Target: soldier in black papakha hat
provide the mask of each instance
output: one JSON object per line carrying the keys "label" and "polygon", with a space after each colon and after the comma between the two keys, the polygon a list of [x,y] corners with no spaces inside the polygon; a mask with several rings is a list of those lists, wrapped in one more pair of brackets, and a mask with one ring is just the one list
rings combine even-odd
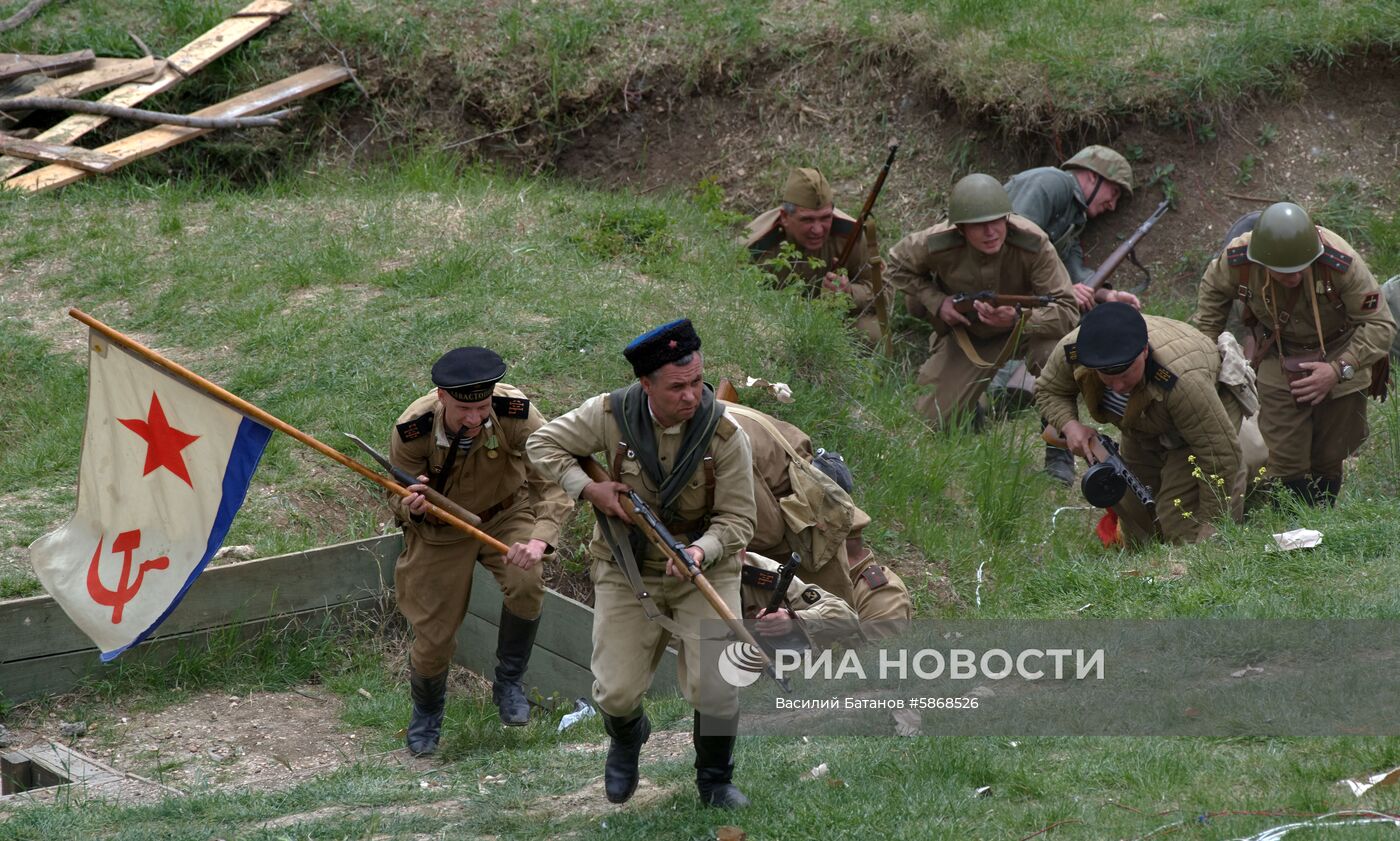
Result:
{"label": "soldier in black papakha hat", "polygon": [[[527,437],[544,424],[544,418],[519,389],[500,381],[508,368],[498,354],[483,347],[463,347],[445,353],[431,369],[435,389],[412,403],[399,417],[390,445],[390,461],[422,481],[407,498],[391,497],[391,507],[405,535],[405,548],[394,570],[398,608],[413,626],[414,638],[410,655],[410,680],[413,710],[405,741],[415,756],[433,753],[440,738],[448,672],[458,631],[469,601],[475,561],[483,564],[498,581],[503,594],[492,696],[506,725],[528,724],[529,706],[522,681],[530,657],[542,607],[543,592],[542,557],[553,548],[573,504],[557,486],[532,472],[523,454]],[[428,514],[423,486],[430,486],[478,517],[481,529],[511,547],[505,556]]]}
{"label": "soldier in black papakha hat", "polygon": [[1113,508],[1124,536],[1134,544],[1155,536],[1174,542],[1194,542],[1214,534],[1213,522],[1222,514],[1240,518],[1245,479],[1237,430],[1247,407],[1230,387],[1218,382],[1222,361],[1215,343],[1187,324],[1159,316],[1144,316],[1125,302],[1102,303],[1083,315],[1080,326],[1062,339],[1036,383],[1036,405],[1051,426],[1062,431],[1070,450],[1087,458],[1096,432],[1079,421],[1080,402],[1096,422],[1115,425],[1122,431],[1121,454],[1126,465],[1156,494],[1156,511],[1148,510],[1130,493]]}
{"label": "soldier in black papakha hat", "polygon": [[[623,350],[638,379],[632,385],[595,397],[534,433],[526,446],[532,464],[574,498],[586,497],[600,514],[589,549],[595,593],[592,663],[593,697],[611,739],[605,770],[605,792],[610,802],[621,803],[632,797],[639,781],[639,752],[651,729],[641,704],[661,653],[676,629],[680,651],[678,675],[682,693],[695,709],[694,736],[698,790],[703,804],[728,808],[746,805],[747,799],[732,782],[733,752],[738,726],[738,691],[719,674],[718,657],[706,657],[697,636],[714,636],[716,610],[653,545],[629,543],[627,530],[614,523],[629,516],[618,502],[618,491],[635,490],[665,521],[733,613],[740,613],[740,557],[754,531],[755,507],[750,444],[704,382],[700,339],[688,320],[681,319],[641,335]],[[576,459],[601,452],[613,481],[593,483]],[[619,565],[635,568],[642,585],[635,591]]]}

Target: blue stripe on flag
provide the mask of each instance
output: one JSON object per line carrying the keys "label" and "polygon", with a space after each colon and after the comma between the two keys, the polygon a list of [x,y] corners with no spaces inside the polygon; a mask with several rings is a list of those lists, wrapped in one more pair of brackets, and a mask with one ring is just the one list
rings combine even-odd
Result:
{"label": "blue stripe on flag", "polygon": [[241,420],[223,477],[222,494],[203,557],[192,571],[179,592],[163,612],[152,624],[123,647],[101,653],[101,661],[107,662],[143,641],[173,612],[222,544],[236,514],[243,503],[253,475],[272,433],[271,429],[245,417]]}

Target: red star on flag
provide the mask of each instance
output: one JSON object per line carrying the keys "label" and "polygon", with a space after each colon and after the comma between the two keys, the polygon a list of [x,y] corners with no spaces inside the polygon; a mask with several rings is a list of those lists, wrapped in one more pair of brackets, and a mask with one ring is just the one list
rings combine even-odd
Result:
{"label": "red star on flag", "polygon": [[160,467],[164,467],[192,487],[192,483],[181,451],[200,437],[172,427],[169,423],[157,395],[153,390],[147,419],[118,419],[120,423],[143,438],[148,444],[143,475],[148,475]]}

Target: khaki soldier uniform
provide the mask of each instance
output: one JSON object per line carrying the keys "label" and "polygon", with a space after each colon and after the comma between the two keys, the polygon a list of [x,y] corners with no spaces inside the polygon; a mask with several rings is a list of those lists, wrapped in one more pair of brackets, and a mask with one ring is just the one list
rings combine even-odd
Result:
{"label": "khaki soldier uniform", "polygon": [[852,501],[844,523],[814,523],[811,527],[822,532],[822,558],[811,558],[810,546],[804,550],[781,503],[794,493],[790,474],[792,458],[783,442],[774,437],[774,429],[800,457],[810,464],[815,454],[809,436],[793,425],[748,407],[726,404],[728,415],[747,433],[752,450],[756,515],[754,534],[747,547],[750,552],[774,558],[786,558],[792,551],[798,551],[802,558],[801,572],[805,580],[833,593],[848,603],[853,603],[853,592],[848,574],[844,542],[857,509]]}
{"label": "khaki soldier uniform", "polygon": [[[822,284],[828,271],[844,268],[851,285],[849,293],[850,303],[847,315],[872,343],[877,343],[882,339],[876,308],[883,308],[888,314],[892,292],[886,286],[878,300],[870,283],[871,269],[865,235],[857,232],[856,219],[836,208],[828,237],[819,252],[809,253],[796,243],[797,253],[790,264],[776,259],[788,239],[784,230],[779,224],[780,208],[772,208],[755,218],[746,226],[745,245],[753,261],[774,274],[781,289],[795,282],[802,284],[806,297],[839,294],[823,288]],[[858,239],[844,265],[835,268],[831,267],[853,235]]]}
{"label": "khaki soldier uniform", "polygon": [[1156,512],[1147,509],[1129,492],[1114,509],[1129,540],[1136,543],[1156,535],[1175,543],[1194,542],[1213,534],[1212,520],[1224,514],[1240,518],[1244,485],[1241,452],[1237,434],[1243,410],[1227,386],[1218,384],[1221,362],[1216,343],[1185,323],[1157,316],[1145,316],[1149,354],[1143,378],[1129,396],[1122,416],[1114,413],[1102,404],[1106,387],[1095,371],[1077,364],[1078,328],[1063,339],[1036,383],[1036,405],[1048,422],[1058,430],[1071,421],[1078,421],[1080,400],[1094,421],[1115,425],[1122,431],[1121,454],[1126,465],[1155,493]]}
{"label": "khaki soldier uniform", "polygon": [[[1396,275],[1387,280],[1381,287],[1389,309],[1393,318],[1400,324],[1400,275]],[[1400,358],[1400,331],[1392,341],[1389,352],[1392,358]]]}
{"label": "khaki soldier uniform", "polygon": [[[1367,265],[1360,255],[1336,233],[1318,226],[1323,252],[1303,270],[1303,282],[1293,290],[1271,280],[1267,269],[1247,258],[1249,244],[1258,231],[1247,232],[1231,241],[1224,254],[1210,263],[1200,285],[1195,323],[1212,340],[1225,328],[1232,302],[1246,296],[1245,325],[1255,334],[1260,404],[1260,430],[1269,449],[1268,474],[1286,484],[1304,481],[1310,473],[1314,481],[1336,481],[1323,492],[1333,497],[1340,488],[1344,459],[1356,451],[1368,434],[1365,398],[1372,379],[1371,366],[1386,357],[1397,326]],[[1283,365],[1284,358],[1323,352],[1327,361],[1352,365],[1356,373],[1350,381],[1339,380],[1326,399],[1317,405],[1300,405],[1293,399]]]}
{"label": "khaki soldier uniform", "polygon": [[[798,627],[814,648],[826,648],[837,642],[850,643],[859,640],[861,627],[857,614],[846,601],[818,586],[804,581],[794,575],[784,596],[784,606],[789,608]],[[776,588],[780,566],[775,560],[754,552],[744,554],[741,578],[741,600],[745,622],[751,625],[758,613],[766,609]]]}
{"label": "khaki soldier uniform", "polygon": [[[709,467],[696,470],[673,506],[672,534],[704,550],[705,575],[733,612],[739,612],[740,552],[749,542],[754,526],[754,493],[749,441],[732,420],[722,417],[708,446]],[[593,698],[603,713],[622,718],[638,709],[671,635],[649,619],[617,564],[601,531],[597,526],[588,548],[595,594],[592,670],[595,677]],[[540,473],[559,483],[570,498],[576,499],[591,481],[576,460],[576,456],[603,452],[618,477],[660,512],[658,489],[646,478],[636,452],[625,443],[610,405],[610,395],[603,394],[543,426],[527,443],[528,456]],[[658,608],[682,627],[712,637],[720,618],[693,584],[666,575],[663,553],[648,543],[644,556],[638,558],[645,586]],[[718,662],[706,662],[697,639],[681,639],[678,673],[683,696],[700,712],[719,717],[735,716],[738,710],[736,690],[718,675]],[[652,425],[661,465],[675,465],[687,421],[665,429]]]}
{"label": "khaki soldier uniform", "polygon": [[[452,440],[443,423],[444,410],[434,391],[416,400],[399,416],[390,446],[390,462],[415,476],[428,475],[428,484],[482,519],[481,530],[508,545],[538,538],[553,547],[573,503],[556,485],[529,469],[524,450],[526,438],[545,423],[543,417],[518,388],[499,382],[493,389],[491,426],[454,460],[449,476],[441,477]],[[410,663],[420,675],[438,675],[448,669],[455,646],[455,636],[468,607],[474,562],[481,562],[499,582],[507,611],[531,621],[540,615],[544,588],[541,563],[528,570],[504,563],[504,557],[453,527],[428,518],[417,522],[403,506],[402,498],[392,495],[390,505],[405,534],[405,548],[395,567],[396,594],[400,610],[414,628]]]}
{"label": "khaki soldier uniform", "polygon": [[853,591],[854,606],[859,617],[863,636],[869,640],[878,640],[902,633],[911,622],[913,613],[910,593],[902,578],[892,569],[878,564],[873,552],[866,550],[863,557],[850,565],[849,570]]}
{"label": "khaki soldier uniform", "polygon": [[[1030,369],[1037,374],[1057,341],[1077,324],[1078,313],[1066,271],[1045,233],[1025,218],[1013,214],[1007,217],[1007,238],[997,254],[987,255],[969,245],[955,224],[945,222],[908,236],[895,245],[890,254],[890,281],[906,295],[923,305],[936,332],[930,337],[931,355],[919,370],[916,383],[933,388],[933,393],[920,398],[917,407],[935,424],[940,424],[955,411],[972,411],[999,366],[1009,358],[1025,355]],[[970,326],[949,328],[937,314],[945,298],[957,293],[974,293],[985,290],[1005,294],[1053,296],[1053,304],[1026,311],[1015,347],[1008,347],[1016,330],[996,329],[974,320]],[[969,349],[981,359],[970,358]]]}

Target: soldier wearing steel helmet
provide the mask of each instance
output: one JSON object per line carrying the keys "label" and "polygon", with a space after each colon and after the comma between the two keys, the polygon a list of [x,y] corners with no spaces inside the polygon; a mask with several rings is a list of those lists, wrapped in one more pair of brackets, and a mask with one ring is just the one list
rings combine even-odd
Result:
{"label": "soldier wearing steel helmet", "polygon": [[[1032,371],[1037,374],[1056,342],[1077,324],[1078,314],[1068,276],[1047,235],[1031,221],[1013,213],[1010,198],[995,177],[974,173],[957,182],[950,195],[948,220],[905,237],[890,250],[890,280],[910,300],[920,303],[934,327],[929,358],[918,371],[917,384],[933,389],[918,400],[918,407],[936,426],[947,422],[954,413],[974,411],[994,372],[1008,359],[1025,354]],[[978,300],[970,319],[953,309],[954,294],[982,292],[1051,296],[1052,304],[1021,312],[1010,306],[995,307]]]}
{"label": "soldier wearing steel helmet", "polygon": [[1313,223],[1305,209],[1284,201],[1265,208],[1253,229],[1231,240],[1224,253],[1208,266],[1199,289],[1195,324],[1212,340],[1224,329],[1233,300],[1244,302],[1244,323],[1255,339],[1250,361],[1258,370],[1261,432],[1269,450],[1268,474],[1310,504],[1332,504],[1342,487],[1344,458],[1356,451],[1368,433],[1365,398],[1372,386],[1381,387],[1389,371],[1384,369],[1397,326],[1364,259],[1338,234]]}
{"label": "soldier wearing steel helmet", "polygon": [[[855,219],[835,207],[833,190],[825,177],[814,168],[795,168],[785,183],[780,205],[765,212],[750,222],[745,230],[745,244],[753,261],[771,270],[782,287],[795,281],[803,284],[806,296],[841,295],[849,299],[848,317],[874,345],[882,339],[877,311],[881,308],[888,312],[892,293],[885,289],[878,297],[872,288],[870,264],[865,233],[857,230]],[[777,259],[787,242],[797,249],[794,260]],[[833,265],[852,237],[857,238],[842,266]],[[866,231],[874,231],[870,221]]]}

